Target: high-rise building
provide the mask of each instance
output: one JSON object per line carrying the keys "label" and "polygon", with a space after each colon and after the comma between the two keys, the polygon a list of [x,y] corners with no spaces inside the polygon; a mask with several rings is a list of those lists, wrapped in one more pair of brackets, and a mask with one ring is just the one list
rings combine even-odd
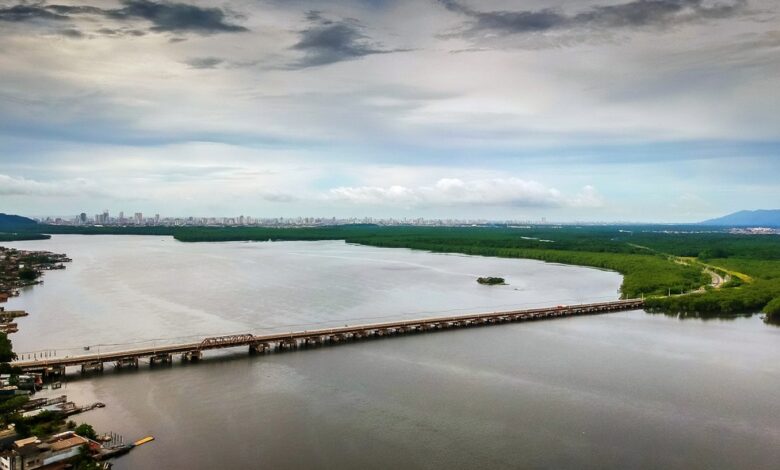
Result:
{"label": "high-rise building", "polygon": [[135,224],[139,225],[143,224],[143,216],[141,212],[137,212],[134,214]]}
{"label": "high-rise building", "polygon": [[85,224],[87,221],[87,217],[86,213],[82,212],[79,216],[79,221],[81,224]]}

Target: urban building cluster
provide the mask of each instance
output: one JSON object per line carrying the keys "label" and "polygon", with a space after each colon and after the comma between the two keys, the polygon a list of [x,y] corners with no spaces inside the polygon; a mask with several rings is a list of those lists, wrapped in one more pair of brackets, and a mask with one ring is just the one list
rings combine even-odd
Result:
{"label": "urban building cluster", "polygon": [[775,235],[780,234],[780,228],[760,227],[746,227],[742,228],[733,228],[729,230],[730,233],[735,234],[758,235]]}
{"label": "urban building cluster", "polygon": [[136,212],[131,215],[120,212],[114,216],[107,209],[102,212],[91,216],[84,212],[76,216],[62,217],[46,217],[35,219],[41,223],[56,225],[85,226],[164,226],[168,227],[187,226],[248,226],[271,227],[295,227],[328,226],[356,224],[373,224],[387,226],[463,226],[500,224],[505,225],[520,225],[547,224],[546,219],[532,220],[504,220],[500,221],[481,219],[463,219],[448,218],[427,219],[422,217],[402,218],[350,217],[346,218],[328,217],[255,217],[242,215],[231,217],[162,217],[157,213],[152,216],[146,216],[141,212]]}

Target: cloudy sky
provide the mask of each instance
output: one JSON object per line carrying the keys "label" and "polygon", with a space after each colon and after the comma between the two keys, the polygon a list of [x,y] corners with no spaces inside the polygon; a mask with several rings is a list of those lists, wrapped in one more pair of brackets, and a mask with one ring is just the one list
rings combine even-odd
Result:
{"label": "cloudy sky", "polygon": [[495,219],[694,221],[740,209],[780,207],[780,4],[775,0],[318,0],[245,0],[168,2],[155,0],[0,0],[0,211],[33,215],[65,215],[106,210],[181,215],[475,217]]}

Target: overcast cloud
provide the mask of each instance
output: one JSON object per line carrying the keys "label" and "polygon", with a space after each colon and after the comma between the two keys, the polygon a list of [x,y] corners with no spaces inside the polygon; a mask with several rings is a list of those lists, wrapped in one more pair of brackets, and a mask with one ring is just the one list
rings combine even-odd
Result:
{"label": "overcast cloud", "polygon": [[343,215],[624,220],[699,220],[734,210],[763,208],[780,199],[780,123],[777,78],[780,74],[780,6],[774,0],[466,0],[332,1],[78,0],[38,1],[0,0],[0,211],[36,215],[64,215],[108,209],[179,215]]}

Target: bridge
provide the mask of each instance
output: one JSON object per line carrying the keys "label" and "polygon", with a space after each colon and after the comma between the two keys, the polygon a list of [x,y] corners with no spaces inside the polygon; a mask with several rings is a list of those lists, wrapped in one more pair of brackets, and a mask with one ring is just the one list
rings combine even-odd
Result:
{"label": "bridge", "polygon": [[250,353],[262,353],[295,349],[300,347],[315,346],[419,332],[430,332],[446,329],[488,325],[509,322],[528,321],[640,309],[645,302],[641,299],[628,299],[615,301],[496,312],[425,318],[291,332],[256,335],[249,333],[205,338],[201,341],[153,347],[67,357],[48,357],[35,360],[17,361],[12,364],[26,372],[41,373],[46,377],[64,374],[67,367],[81,367],[81,372],[102,371],[105,364],[113,364],[114,368],[138,367],[140,359],[148,359],[150,364],[171,363],[174,355],[179,355],[183,361],[195,361],[200,360],[204,351],[225,348],[248,347]]}

